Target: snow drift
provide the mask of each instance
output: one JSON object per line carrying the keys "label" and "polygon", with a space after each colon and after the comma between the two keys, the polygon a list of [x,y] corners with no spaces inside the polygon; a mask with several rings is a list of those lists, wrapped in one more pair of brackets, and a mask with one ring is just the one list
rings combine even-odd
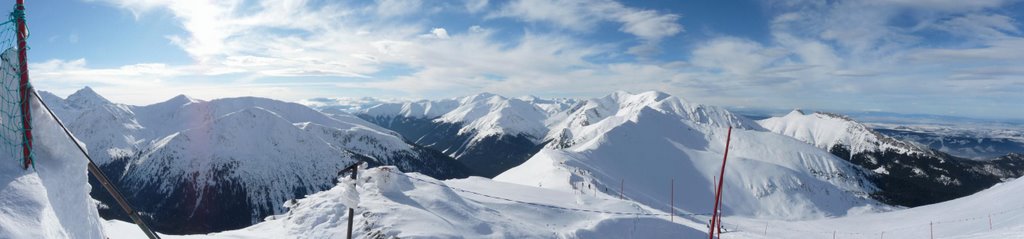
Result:
{"label": "snow drift", "polygon": [[[20,147],[16,150],[4,149],[2,155],[4,160],[0,161],[0,238],[93,238],[100,239],[105,237],[101,228],[101,222],[93,199],[89,197],[90,187],[88,183],[87,160],[77,149],[72,139],[68,138],[56,122],[42,107],[37,100],[32,100],[31,104],[33,120],[32,125],[34,137],[33,151],[35,158],[34,168],[22,169],[20,161],[21,155]],[[12,137],[20,140],[20,135]],[[12,122],[0,122],[0,124],[7,124]],[[5,134],[3,138],[12,138]]]}

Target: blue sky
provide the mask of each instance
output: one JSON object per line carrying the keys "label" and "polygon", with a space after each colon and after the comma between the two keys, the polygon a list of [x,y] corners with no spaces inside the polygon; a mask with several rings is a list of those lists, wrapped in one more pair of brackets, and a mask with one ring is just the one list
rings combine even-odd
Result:
{"label": "blue sky", "polygon": [[33,83],[40,89],[66,95],[88,85],[115,102],[149,104],[182,94],[204,99],[250,95],[293,101],[316,97],[445,98],[485,91],[512,96],[531,94],[544,97],[596,97],[618,90],[660,90],[701,103],[750,108],[804,108],[843,111],[880,111],[999,118],[1024,119],[1024,33],[1024,2],[1012,0],[864,0],[810,1],[798,0],[734,1],[494,0],[374,0],[352,1],[310,0],[186,0],[40,0],[27,3],[31,33],[29,58]]}

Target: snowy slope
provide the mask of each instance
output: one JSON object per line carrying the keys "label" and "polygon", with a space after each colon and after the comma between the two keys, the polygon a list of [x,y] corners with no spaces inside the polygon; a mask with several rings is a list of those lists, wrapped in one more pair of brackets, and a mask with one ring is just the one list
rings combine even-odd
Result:
{"label": "snowy slope", "polygon": [[[532,206],[473,194],[480,193],[526,202],[569,208],[624,212],[651,212],[658,215],[658,210],[599,194],[596,198],[588,193],[575,193],[503,183],[478,178],[438,181],[416,174],[398,174],[394,169],[374,168],[360,174],[358,191],[362,200],[357,207],[355,238],[667,238],[705,238],[704,217],[676,216],[673,223],[665,220],[664,215],[646,216],[623,216]],[[998,185],[974,195],[938,204],[881,213],[873,213],[806,221],[758,219],[741,216],[728,216],[723,219],[726,231],[721,238],[753,239],[772,238],[901,238],[980,238],[985,239],[1024,238],[1024,208],[1019,203],[1024,192],[1024,181],[1016,180]],[[332,238],[343,237],[346,229],[347,209],[341,199],[347,194],[343,186],[339,186],[289,204],[290,211],[248,228],[206,235],[162,236],[166,238]],[[115,239],[139,238],[143,235],[130,224],[118,221],[105,222],[109,238]]]}
{"label": "snowy slope", "polygon": [[[608,197],[586,195],[499,182],[478,178],[440,181],[415,173],[402,173],[392,167],[379,167],[360,172],[358,192],[361,200],[356,209],[354,238],[667,238],[672,237],[695,238],[704,233],[694,228],[702,226],[697,219],[678,216],[671,223],[668,215],[631,202]],[[347,208],[342,199],[347,194],[346,187],[339,186],[287,204],[289,212],[269,217],[267,221],[244,229],[219,233],[165,238],[344,238],[347,227]],[[122,222],[110,222],[111,226],[119,229],[108,235],[114,238],[128,238],[139,235]],[[653,214],[649,215],[621,215],[580,211],[567,209],[601,210],[611,212]],[[534,203],[516,203],[508,200]],[[485,197],[480,194],[498,196]]]}
{"label": "snowy slope", "polygon": [[871,123],[867,125],[876,131],[903,141],[910,142],[960,157],[978,160],[985,160],[1013,153],[1024,153],[1024,128],[1019,125],[983,124],[937,124],[933,125],[923,124],[897,124]]}
{"label": "snowy slope", "polygon": [[[820,237],[830,236],[834,232],[841,238],[917,238],[1024,238],[1024,208],[1020,203],[1024,194],[1024,180],[1016,180],[1000,184],[976,194],[942,203],[883,213],[859,215],[832,219],[792,222],[754,220],[742,218],[726,218],[722,220],[739,228],[747,228],[746,232],[736,233],[734,238],[800,238],[812,235]],[[762,236],[764,225],[771,225],[768,237]]]}
{"label": "snowy slope", "polygon": [[576,99],[570,98],[563,98],[545,99],[535,96],[529,95],[531,96],[524,96],[515,98],[531,104],[532,104],[544,110],[549,116],[555,114],[566,111],[573,106],[579,103],[580,101]]}
{"label": "snowy slope", "polygon": [[461,100],[455,99],[446,99],[434,101],[424,100],[412,102],[400,102],[379,104],[356,112],[376,117],[381,116],[392,117],[396,116],[416,118],[429,118],[431,119],[439,117],[453,110],[459,106]]}
{"label": "snowy slope", "polygon": [[130,106],[111,103],[90,88],[86,87],[69,96],[65,101],[47,92],[40,92],[40,95],[52,109],[82,141],[98,147],[93,151],[92,158],[98,164],[103,165],[114,159],[129,157],[138,154],[138,145],[151,136],[137,120],[135,115]]}
{"label": "snowy slope", "polygon": [[[44,94],[57,113],[69,119],[69,126],[92,149],[99,165],[124,189],[130,200],[139,201],[140,210],[154,215],[158,222],[153,226],[159,230],[176,233],[213,231],[248,226],[267,215],[283,211],[280,205],[283,201],[326,189],[333,185],[334,175],[345,165],[358,160],[366,160],[375,165],[388,164],[442,178],[466,177],[469,170],[451,158],[437,152],[407,143],[396,133],[346,113],[329,116],[298,104],[260,98],[248,97],[202,101],[181,95],[164,102],[145,106],[133,106],[111,103],[86,87],[65,100],[50,94]],[[117,217],[121,213],[116,210],[101,210],[105,217]],[[110,197],[101,193],[92,195],[108,204],[113,204]]]}
{"label": "snowy slope", "polygon": [[[77,149],[72,140],[67,137],[53,118],[43,111],[38,101],[33,101],[32,106],[35,166],[26,170],[21,169],[21,148],[11,149],[11,145],[2,146],[0,168],[0,238],[104,238],[99,215],[96,211],[94,202],[89,196],[90,188],[87,177],[87,160]],[[20,136],[8,135],[9,131],[1,131],[3,138],[20,138]],[[1,126],[11,122],[0,122]]]}
{"label": "snowy slope", "polygon": [[737,128],[757,130],[761,128],[755,122],[740,116],[735,115],[722,108],[688,102],[678,97],[669,95],[663,92],[651,91],[634,94],[622,91],[618,91],[603,97],[588,100],[567,111],[563,119],[555,119],[545,139],[552,141],[545,146],[553,149],[569,147],[581,142],[587,141],[602,133],[604,129],[592,126],[598,122],[608,119],[612,121],[620,121],[646,108],[650,108],[676,115],[693,122],[718,127],[731,126]]}
{"label": "snowy slope", "polygon": [[844,116],[828,113],[805,114],[797,109],[785,116],[765,119],[758,122],[766,128],[774,132],[795,138],[830,152],[837,156],[868,170],[872,181],[881,190],[872,197],[890,204],[911,207],[935,203],[966,196],[984,189],[1008,179],[1024,176],[1024,162],[1017,158],[1009,157],[997,160],[977,161],[957,157],[905,142],[881,134],[856,121]]}
{"label": "snowy slope", "polygon": [[[482,93],[469,96],[444,100],[381,104],[361,112],[360,117],[376,124],[398,132],[414,143],[440,151],[457,159],[474,171],[474,175],[492,177],[523,162],[540,148],[544,136],[547,132],[547,120],[552,113],[534,103],[487,93]],[[557,108],[561,106],[547,106]]]}
{"label": "snowy slope", "polygon": [[435,101],[423,101],[400,103],[382,104],[368,109],[361,113],[371,117],[381,117],[398,116],[412,118],[422,118],[431,119],[438,124],[457,124],[461,126],[458,131],[458,135],[470,135],[471,141],[479,141],[487,137],[499,135],[525,135],[534,140],[540,140],[546,130],[544,122],[549,112],[529,102],[518,99],[512,99],[489,93],[478,94],[459,98]]}
{"label": "snowy slope", "polygon": [[[161,215],[178,215],[174,216],[160,216],[158,221],[164,225],[174,225],[195,230],[214,230],[219,227],[240,227],[259,220],[264,215],[282,212],[281,202],[329,188],[332,184],[337,171],[355,162],[358,156],[329,146],[324,140],[307,133],[274,113],[261,108],[248,108],[218,118],[198,127],[173,134],[157,141],[138,160],[128,163],[120,181],[123,191],[129,192],[139,205]],[[224,224],[216,222],[208,227],[191,228],[188,222],[236,214],[239,209],[253,212],[248,219]],[[271,120],[252,121],[252,117]]]}
{"label": "snowy slope", "polygon": [[[676,210],[684,212],[707,213],[711,211],[713,188],[712,179],[718,175],[725,143],[727,125],[745,126],[750,122],[740,118],[695,117],[688,109],[700,108],[671,104],[678,107],[666,107],[663,100],[671,97],[653,93],[633,95],[638,104],[611,115],[603,113],[591,114],[604,117],[581,128],[585,134],[575,134],[570,148],[546,148],[525,163],[498,176],[494,180],[569,191],[597,188],[600,194],[618,196],[623,186],[625,197],[657,209],[669,211],[670,180],[675,179],[677,189],[687,192],[680,195]],[[751,129],[734,128],[723,195],[723,212],[727,215],[770,218],[801,219],[845,215],[851,211],[871,210],[879,204],[865,197],[876,190],[864,176],[860,169],[824,151],[788,137],[758,130],[755,125],[750,125]],[[714,116],[732,116],[726,110],[716,109]]]}
{"label": "snowy slope", "polygon": [[530,103],[517,99],[511,99],[488,93],[479,94],[462,98],[459,106],[434,121],[444,123],[458,123],[463,125],[458,134],[472,134],[470,145],[487,137],[499,135],[509,135],[514,136],[523,135],[538,142],[547,130],[544,124],[547,114],[544,110]]}
{"label": "snowy slope", "polygon": [[387,103],[395,103],[400,101],[389,99],[381,99],[370,97],[338,97],[334,98],[315,98],[298,101],[298,103],[328,114],[341,113],[356,113],[377,105]]}
{"label": "snowy slope", "polygon": [[866,126],[841,115],[819,112],[807,114],[799,110],[795,110],[784,116],[770,118],[758,121],[759,124],[770,131],[789,136],[811,144],[823,149],[829,150],[837,146],[844,147],[853,154],[891,150],[903,154],[930,154],[930,151],[891,138],[880,134],[870,129]]}

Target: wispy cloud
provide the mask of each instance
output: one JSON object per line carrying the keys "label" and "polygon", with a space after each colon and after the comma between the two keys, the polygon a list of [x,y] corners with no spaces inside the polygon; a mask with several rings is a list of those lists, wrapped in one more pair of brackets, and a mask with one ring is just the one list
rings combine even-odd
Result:
{"label": "wispy cloud", "polygon": [[642,44],[630,48],[628,52],[639,55],[649,55],[655,53],[657,45],[664,38],[681,33],[685,29],[678,21],[680,16],[676,14],[659,12],[654,10],[639,9],[626,6],[616,1],[604,0],[516,0],[504,5],[499,11],[492,13],[490,17],[511,17],[530,22],[546,22],[562,28],[577,31],[593,31],[601,22],[612,22],[621,24],[620,31],[633,35],[642,40]]}
{"label": "wispy cloud", "polygon": [[[544,94],[591,96],[617,90],[662,90],[716,104],[743,106],[855,109],[864,108],[919,112],[946,112],[939,106],[917,108],[925,102],[959,108],[958,112],[992,115],[999,108],[1012,106],[1006,99],[1024,100],[1007,92],[1024,90],[1024,44],[1019,17],[998,9],[1015,1],[899,0],[767,1],[762,4],[769,19],[763,23],[770,35],[763,40],[723,34],[688,41],[696,43],[666,52],[662,46],[681,44],[673,41],[685,32],[681,20],[688,16],[665,9],[647,9],[612,0],[519,0],[507,1],[463,0],[459,1],[377,0],[357,3],[329,1],[282,0],[241,1],[103,0],[105,4],[129,11],[138,16],[160,12],[171,16],[185,32],[166,39],[193,59],[189,64],[145,63],[106,68],[89,66],[84,59],[52,60],[31,64],[37,84],[94,85],[102,92],[106,86],[112,95],[125,94],[127,101],[154,102],[153,95],[190,94],[210,98],[250,94],[289,100],[341,96],[355,89],[386,97],[447,97],[481,90],[513,95]],[[603,29],[622,37],[604,42],[590,38]],[[965,105],[966,99],[986,105]],[[450,14],[460,19],[437,19]],[[141,91],[153,92],[146,101]]]}

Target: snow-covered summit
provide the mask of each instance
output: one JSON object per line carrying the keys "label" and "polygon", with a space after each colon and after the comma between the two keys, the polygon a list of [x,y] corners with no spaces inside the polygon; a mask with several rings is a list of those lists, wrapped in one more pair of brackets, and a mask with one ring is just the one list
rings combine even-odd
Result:
{"label": "snow-covered summit", "polygon": [[[326,189],[332,185],[336,173],[344,164],[367,159],[375,164],[395,165],[405,170],[416,171],[442,178],[468,176],[468,169],[443,154],[408,143],[396,133],[344,112],[329,116],[299,104],[255,97],[226,98],[207,101],[194,99],[183,95],[152,105],[134,106],[101,101],[71,101],[75,99],[103,99],[87,88],[67,100],[48,94],[42,94],[55,111],[93,152],[93,158],[110,175],[116,175],[116,179],[126,191],[139,192],[127,196],[132,200],[141,200],[138,204],[141,210],[166,223],[153,225],[159,230],[181,233],[239,228],[256,222],[264,216],[282,211],[278,205],[285,200]],[[221,218],[248,218],[252,220],[190,220],[215,216]],[[234,202],[226,204],[204,197],[213,197]]]}
{"label": "snow-covered summit", "polygon": [[534,105],[518,99],[511,99],[488,93],[482,93],[460,99],[460,106],[445,114],[436,120],[438,122],[463,124],[458,134],[473,134],[473,141],[496,135],[524,135],[539,141],[547,130],[543,122],[547,115],[545,111]]}
{"label": "snow-covered summit", "polygon": [[89,105],[109,104],[111,102],[100,95],[91,88],[89,87],[85,87],[72,94],[67,97],[67,102],[71,104],[84,106]]}
{"label": "snow-covered summit", "polygon": [[681,98],[657,91],[650,91],[634,94],[623,91],[617,91],[604,97],[588,100],[579,104],[568,111],[564,119],[554,124],[545,138],[552,141],[545,147],[552,148],[565,148],[587,140],[608,130],[607,128],[593,126],[598,122],[606,120],[620,122],[632,119],[642,110],[649,109],[678,116],[695,123],[716,127],[730,127],[757,130],[762,129],[756,123],[742,116],[736,115],[721,107],[698,104],[689,102]]}
{"label": "snow-covered summit", "polygon": [[903,154],[930,154],[930,151],[913,145],[902,142],[876,132],[864,125],[845,116],[833,113],[819,112],[807,114],[797,108],[783,117],[775,117],[757,121],[761,126],[773,132],[789,136],[827,150],[837,146],[843,147],[850,151],[851,155],[863,152],[876,152],[890,150]]}
{"label": "snow-covered summit", "polygon": [[[613,112],[600,111],[607,108],[593,107],[587,125],[575,129],[571,144],[545,148],[521,165],[496,176],[495,180],[569,191],[598,189],[596,193],[617,196],[621,193],[627,198],[664,211],[669,211],[667,186],[673,178],[687,193],[681,195],[675,210],[692,213],[708,213],[714,191],[713,178],[717,176],[725,146],[727,128],[709,122],[750,124],[738,116],[732,120],[694,120],[693,114],[680,114],[695,108],[673,103],[672,97],[652,92],[633,95],[620,92],[589,103],[619,106],[620,100],[626,105]],[[727,215],[795,219],[845,215],[850,209],[879,206],[868,195],[877,190],[857,167],[826,152],[788,137],[760,130],[737,127],[733,131],[725,182],[724,211]],[[710,111],[715,117],[729,117],[726,111]],[[650,103],[641,107],[640,102]]]}
{"label": "snow-covered summit", "polygon": [[485,138],[493,136],[509,135],[514,136],[522,135],[538,142],[542,139],[547,130],[545,123],[548,116],[564,106],[547,106],[547,109],[539,107],[537,103],[550,104],[558,104],[554,102],[526,101],[518,98],[509,98],[491,93],[484,92],[468,96],[434,101],[426,100],[412,102],[381,104],[370,108],[360,113],[370,117],[399,117],[428,119],[440,124],[457,124],[461,126],[456,134],[470,136],[471,141],[479,141]]}

